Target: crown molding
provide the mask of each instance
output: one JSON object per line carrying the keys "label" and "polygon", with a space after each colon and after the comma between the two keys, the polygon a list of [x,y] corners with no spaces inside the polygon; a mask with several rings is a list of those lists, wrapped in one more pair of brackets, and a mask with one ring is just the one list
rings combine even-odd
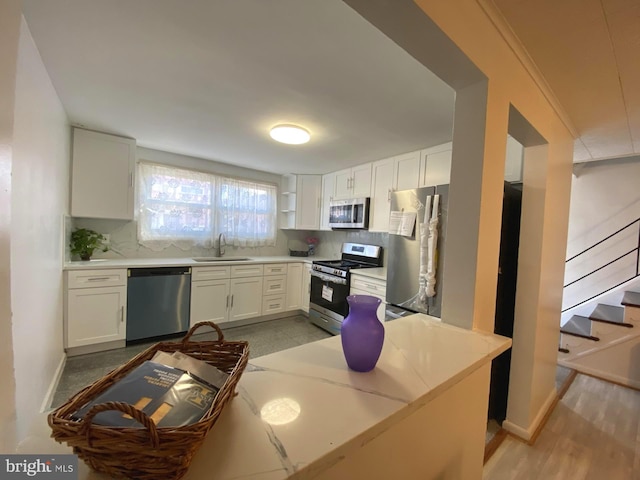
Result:
{"label": "crown molding", "polygon": [[476,0],[496,29],[503,38],[518,60],[538,87],[560,119],[575,139],[580,137],[577,129],[570,118],[534,61],[501,12],[492,0]]}

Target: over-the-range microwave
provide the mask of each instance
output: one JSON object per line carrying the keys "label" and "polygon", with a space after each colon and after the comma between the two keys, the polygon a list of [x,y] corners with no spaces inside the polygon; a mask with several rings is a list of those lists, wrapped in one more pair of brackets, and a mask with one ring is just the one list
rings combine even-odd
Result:
{"label": "over-the-range microwave", "polygon": [[329,211],[329,226],[333,229],[367,229],[369,224],[369,212],[370,198],[357,198],[342,200],[334,200],[330,202]]}

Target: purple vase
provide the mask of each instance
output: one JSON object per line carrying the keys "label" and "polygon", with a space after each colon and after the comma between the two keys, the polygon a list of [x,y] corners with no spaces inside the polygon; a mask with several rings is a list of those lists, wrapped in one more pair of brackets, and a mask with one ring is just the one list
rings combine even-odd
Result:
{"label": "purple vase", "polygon": [[343,350],[346,361],[350,369],[360,372],[368,372],[374,368],[380,356],[384,340],[385,329],[377,316],[377,309],[381,301],[378,297],[366,295],[349,295],[347,299],[349,306],[349,313],[342,323],[341,334]]}

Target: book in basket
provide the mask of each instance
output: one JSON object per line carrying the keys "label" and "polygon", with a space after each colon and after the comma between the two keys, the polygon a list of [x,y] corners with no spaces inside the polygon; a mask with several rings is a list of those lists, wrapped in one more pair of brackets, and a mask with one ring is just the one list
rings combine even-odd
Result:
{"label": "book in basket", "polygon": [[[199,378],[183,370],[149,360],[147,360],[72,415],[72,419],[79,420],[95,405],[108,402],[125,402],[142,411],[153,420],[157,427],[179,427],[195,423],[205,415],[213,403],[218,392],[219,388],[203,381]],[[105,411],[97,414],[93,420],[94,424],[121,427],[143,427],[128,414],[117,411]]]}

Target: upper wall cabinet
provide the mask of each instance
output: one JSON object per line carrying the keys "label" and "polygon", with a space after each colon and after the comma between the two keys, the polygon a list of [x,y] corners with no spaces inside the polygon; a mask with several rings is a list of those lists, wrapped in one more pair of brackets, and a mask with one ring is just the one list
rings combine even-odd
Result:
{"label": "upper wall cabinet", "polygon": [[321,192],[321,187],[322,177],[319,175],[283,175],[281,206],[281,228],[286,229],[311,230],[317,230],[320,226]]}
{"label": "upper wall cabinet", "polygon": [[136,140],[74,128],[73,133],[73,148],[71,190],[71,216],[81,217],[132,220],[134,212],[134,176],[136,153]]}
{"label": "upper wall cabinet", "polygon": [[320,226],[320,230],[331,230],[329,223],[329,212],[330,202],[334,199],[335,191],[335,173],[331,173],[322,176],[322,192]]}
{"label": "upper wall cabinet", "polygon": [[420,186],[430,186],[448,184],[450,183],[450,175],[452,155],[452,141],[444,144],[428,148],[421,151]]}
{"label": "upper wall cabinet", "polygon": [[371,163],[366,164],[335,172],[335,182],[334,199],[343,199],[365,197],[371,196]]}

